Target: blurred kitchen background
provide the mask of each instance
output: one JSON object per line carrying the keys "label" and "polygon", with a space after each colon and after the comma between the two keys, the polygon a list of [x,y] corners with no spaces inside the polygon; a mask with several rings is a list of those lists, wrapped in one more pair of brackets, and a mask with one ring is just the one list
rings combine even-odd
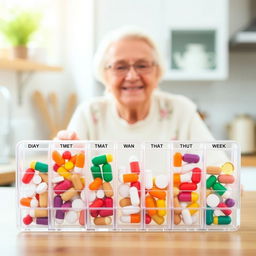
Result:
{"label": "blurred kitchen background", "polygon": [[238,141],[241,145],[243,155],[242,160],[242,182],[247,190],[255,189],[253,180],[256,181],[256,132],[255,128],[256,112],[256,0],[250,0],[121,0],[36,0],[0,0],[0,116],[1,120],[0,131],[0,184],[13,183],[15,166],[14,161],[16,142],[25,139],[52,139],[57,130],[65,128],[78,102],[103,94],[104,87],[93,79],[91,66],[93,55],[97,46],[106,33],[118,27],[130,25],[142,28],[152,36],[160,48],[166,65],[166,74],[160,85],[161,89],[173,93],[182,94],[192,99],[198,105],[198,110],[216,139],[233,139]]}

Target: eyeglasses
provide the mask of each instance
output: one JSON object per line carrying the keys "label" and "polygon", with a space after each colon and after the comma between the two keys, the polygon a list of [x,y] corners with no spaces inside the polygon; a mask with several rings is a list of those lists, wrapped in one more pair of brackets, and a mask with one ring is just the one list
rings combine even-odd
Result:
{"label": "eyeglasses", "polygon": [[107,69],[111,70],[114,75],[119,76],[123,76],[127,75],[127,74],[131,68],[132,67],[133,67],[137,74],[142,75],[150,73],[153,69],[154,66],[156,65],[155,62],[139,61],[131,65],[125,62],[119,63],[115,63],[112,65],[107,66],[106,69]]}

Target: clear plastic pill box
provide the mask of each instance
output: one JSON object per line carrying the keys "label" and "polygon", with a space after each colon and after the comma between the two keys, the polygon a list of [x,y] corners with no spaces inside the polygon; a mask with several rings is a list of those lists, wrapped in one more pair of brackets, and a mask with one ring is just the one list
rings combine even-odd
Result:
{"label": "clear plastic pill box", "polygon": [[133,231],[166,231],[234,231],[238,229],[240,224],[240,153],[239,146],[232,141],[196,142],[195,141],[145,142],[122,141],[118,142],[104,141],[22,141],[17,146],[17,174],[16,178],[17,200],[17,216],[18,228],[23,231]]}

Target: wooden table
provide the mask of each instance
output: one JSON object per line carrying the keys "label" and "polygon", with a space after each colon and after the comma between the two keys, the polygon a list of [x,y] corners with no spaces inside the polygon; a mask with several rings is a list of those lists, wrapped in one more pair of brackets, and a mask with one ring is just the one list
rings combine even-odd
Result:
{"label": "wooden table", "polygon": [[0,185],[5,185],[10,184],[15,182],[15,178],[16,162],[14,158],[12,158],[9,163],[4,164],[0,164]]}
{"label": "wooden table", "polygon": [[111,255],[124,256],[129,255],[133,256],[138,255],[149,255],[160,256],[164,255],[173,256],[200,256],[204,255],[237,256],[256,256],[256,192],[244,192],[242,200],[242,206],[241,227],[239,231],[235,232],[198,232],[188,233],[184,232],[156,233],[66,233],[18,233],[15,226],[15,195],[13,188],[0,188],[0,194],[2,201],[0,208],[0,247],[2,255],[17,255],[21,256],[26,255],[36,255],[45,256],[52,255],[57,256],[102,255],[106,256]]}

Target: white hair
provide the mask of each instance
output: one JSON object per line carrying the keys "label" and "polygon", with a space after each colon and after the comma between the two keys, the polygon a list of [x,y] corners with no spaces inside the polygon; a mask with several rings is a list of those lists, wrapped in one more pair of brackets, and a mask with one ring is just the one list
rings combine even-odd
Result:
{"label": "white hair", "polygon": [[116,42],[123,39],[135,39],[142,40],[152,48],[153,52],[154,60],[157,65],[159,77],[161,79],[165,70],[162,58],[161,57],[158,48],[153,40],[150,36],[140,29],[135,27],[125,27],[118,29],[111,32],[102,40],[94,56],[93,65],[93,72],[96,79],[104,84],[105,84],[105,70],[107,58],[107,53],[111,45]]}

